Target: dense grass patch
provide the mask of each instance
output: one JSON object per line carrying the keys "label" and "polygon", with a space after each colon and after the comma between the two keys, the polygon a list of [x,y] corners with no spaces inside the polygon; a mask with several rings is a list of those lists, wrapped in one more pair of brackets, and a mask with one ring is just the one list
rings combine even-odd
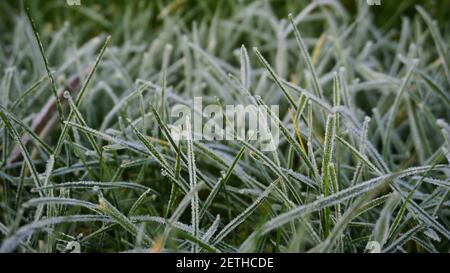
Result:
{"label": "dense grass patch", "polygon": [[[9,252],[139,252],[364,252],[368,243],[376,241],[383,252],[448,252],[449,248],[450,76],[448,1],[384,1],[380,7],[367,5],[365,1],[263,1],[114,1],[81,1],[81,6],[69,6],[63,1],[0,1],[0,251]],[[262,152],[259,141],[175,141],[169,132],[174,120],[170,113],[174,105],[183,104],[193,108],[193,98],[200,96],[207,102],[221,105],[256,104],[262,107],[279,104],[280,144],[274,152]]]}

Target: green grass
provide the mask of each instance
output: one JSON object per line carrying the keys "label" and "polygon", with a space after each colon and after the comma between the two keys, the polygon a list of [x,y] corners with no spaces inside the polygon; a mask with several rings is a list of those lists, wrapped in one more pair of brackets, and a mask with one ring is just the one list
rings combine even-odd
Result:
{"label": "green grass", "polygon": [[[64,1],[0,1],[0,240],[0,252],[66,252],[79,245],[82,252],[364,252],[370,241],[379,242],[382,252],[449,252],[450,176],[450,53],[449,49],[450,31],[445,1],[383,1],[381,7],[369,6],[363,1],[300,1],[294,5],[289,1],[114,1],[82,1],[82,6],[67,6]],[[193,96],[202,96],[204,102],[223,105],[254,104],[268,110],[270,105],[280,105],[279,117],[273,116],[280,130],[280,144],[274,152],[263,152],[257,140],[201,141],[193,139],[177,142],[170,133],[174,118],[169,115],[172,107],[178,103],[192,107]],[[34,122],[46,103],[52,98],[56,100],[43,130],[36,131]],[[73,76],[80,78],[79,92],[59,92]],[[15,149],[23,155],[16,163],[9,160]]]}

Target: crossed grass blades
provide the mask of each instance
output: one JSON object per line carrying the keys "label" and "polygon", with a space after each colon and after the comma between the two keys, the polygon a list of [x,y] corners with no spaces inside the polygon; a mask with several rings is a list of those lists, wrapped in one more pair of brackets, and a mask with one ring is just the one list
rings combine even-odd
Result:
{"label": "crossed grass blades", "polygon": [[[0,7],[10,30],[2,31],[0,53],[1,78],[0,89],[1,146],[0,191],[0,250],[4,252],[298,252],[363,252],[369,240],[379,242],[382,252],[449,252],[449,228],[450,95],[450,57],[448,48],[449,32],[443,30],[421,6],[412,7],[413,15],[385,29],[376,24],[371,8],[361,1],[355,1],[352,13],[338,1],[317,1],[298,8],[287,4],[274,7],[267,1],[191,5],[189,1],[142,1],[99,8],[88,4],[75,7],[31,1],[18,6],[3,0]],[[193,96],[202,96],[206,103],[280,105],[280,117],[275,119],[280,129],[280,144],[276,152],[262,153],[256,141],[174,141],[170,134],[171,106],[182,103],[191,107]],[[47,99],[56,98],[48,129],[35,133],[31,125]],[[80,78],[80,92],[57,94],[71,74]],[[51,13],[63,10],[74,21],[45,23],[43,9]],[[12,149],[19,149],[22,156],[18,162],[8,162]],[[27,135],[31,140],[28,145],[22,139]],[[102,34],[106,28],[112,36]]]}

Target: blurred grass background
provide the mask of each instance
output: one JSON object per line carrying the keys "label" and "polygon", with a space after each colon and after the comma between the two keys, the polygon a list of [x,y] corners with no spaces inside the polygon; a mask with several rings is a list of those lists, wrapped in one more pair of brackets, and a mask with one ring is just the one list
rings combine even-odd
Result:
{"label": "blurred grass background", "polygon": [[[124,30],[144,31],[145,35],[151,35],[160,29],[164,17],[172,17],[177,19],[177,23],[184,24],[187,29],[193,21],[203,21],[210,22],[216,14],[221,18],[226,19],[232,17],[236,12],[254,2],[261,1],[247,0],[213,0],[209,1],[187,0],[164,0],[138,1],[116,0],[112,1],[106,0],[81,0],[81,6],[69,6],[65,0],[48,1],[44,0],[25,1],[30,8],[39,28],[49,33],[62,27],[65,22],[70,22],[74,28],[79,30],[77,38],[81,42],[100,33],[111,33],[115,42],[123,42],[127,35]],[[384,0],[380,6],[372,6],[370,10],[378,27],[387,31],[392,27],[398,26],[404,16],[412,18],[416,13],[415,6],[420,5],[436,20],[442,29],[448,29],[450,25],[448,18],[449,10],[449,2],[445,0],[388,1]],[[3,45],[10,38],[11,30],[16,22],[16,17],[23,13],[23,1],[9,0],[0,1],[0,39]],[[305,0],[261,0],[270,5],[275,15],[279,18],[284,18],[289,13],[296,14],[313,1]],[[341,0],[340,2],[346,9],[354,15],[357,11],[358,1],[366,4],[366,0]]]}

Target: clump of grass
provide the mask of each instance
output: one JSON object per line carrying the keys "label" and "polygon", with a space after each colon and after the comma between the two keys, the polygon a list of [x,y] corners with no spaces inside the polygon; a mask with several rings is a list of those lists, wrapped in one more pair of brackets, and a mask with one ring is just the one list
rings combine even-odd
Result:
{"label": "clump of grass", "polygon": [[[0,252],[65,252],[74,247],[80,252],[250,252],[363,252],[371,241],[379,242],[382,252],[449,252],[450,113],[448,28],[433,21],[432,9],[407,5],[411,15],[379,25],[382,16],[362,1],[346,6],[337,1],[272,6],[270,1],[240,1],[217,5],[206,2],[194,5],[187,0],[177,4],[155,1],[112,4],[106,9],[88,4],[71,7],[32,1],[15,5],[2,0],[0,4],[0,20],[13,26],[0,37],[0,150]],[[193,96],[202,96],[205,101],[222,105],[252,103],[268,111],[280,128],[280,144],[274,152],[261,152],[258,141],[197,141],[188,123],[189,140],[176,142],[169,130],[174,118],[169,113],[174,104],[182,104],[192,107]],[[47,126],[38,132],[32,126],[44,104],[53,97],[56,101],[49,115],[61,122],[44,122]],[[66,91],[58,95],[59,87],[64,88],[70,75],[77,76],[82,84],[78,95]],[[20,150],[21,156],[17,162],[9,160],[13,150]],[[281,105],[279,116],[269,111],[269,105]],[[44,7],[49,15],[41,14]]]}

